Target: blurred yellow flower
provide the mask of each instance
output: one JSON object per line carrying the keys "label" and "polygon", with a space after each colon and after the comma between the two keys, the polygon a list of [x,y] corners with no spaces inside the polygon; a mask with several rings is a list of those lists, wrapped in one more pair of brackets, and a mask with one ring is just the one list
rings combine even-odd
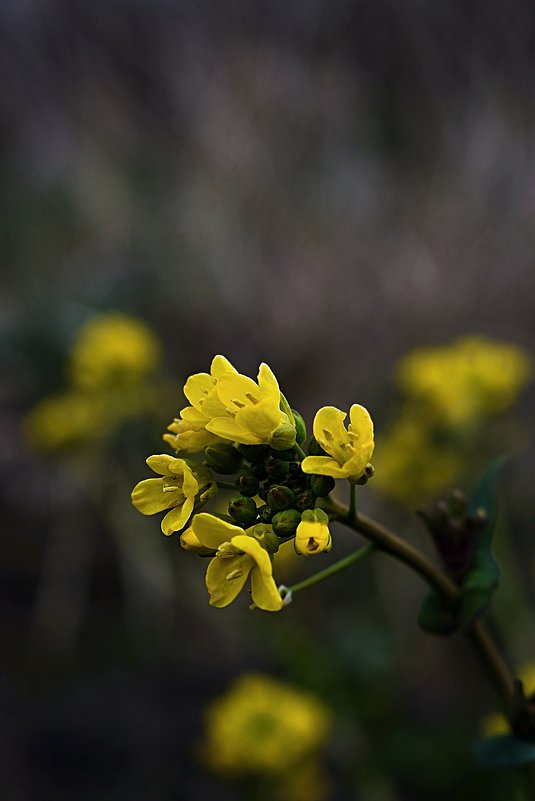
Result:
{"label": "blurred yellow flower", "polygon": [[194,516],[192,523],[193,536],[189,534],[181,539],[181,544],[188,550],[199,550],[203,547],[207,552],[214,551],[215,555],[208,565],[206,576],[206,584],[210,598],[209,604],[219,608],[226,607],[237,597],[250,576],[252,599],[258,608],[268,611],[279,611],[283,604],[272,574],[272,557],[261,543],[271,531],[270,527],[261,525],[253,526],[245,531],[241,528],[208,513],[199,513]]}
{"label": "blurred yellow flower", "polygon": [[297,527],[295,539],[295,549],[297,553],[307,556],[330,551],[332,547],[332,540],[328,525],[329,519],[327,514],[318,508],[313,510],[305,510],[302,514],[301,521]]}
{"label": "blurred yellow flower", "polygon": [[322,407],[316,414],[313,425],[314,437],[328,456],[307,456],[302,463],[303,473],[325,475],[337,478],[345,478],[354,482],[358,481],[363,475],[374,450],[373,422],[367,410],[362,405],[354,404],[350,410],[350,424],[346,430],[343,422],[348,415],[333,406]]}
{"label": "blurred yellow flower", "polygon": [[172,457],[166,454],[150,456],[147,460],[147,465],[162,478],[145,479],[137,484],[132,491],[131,497],[134,507],[143,514],[150,515],[170,509],[161,522],[162,532],[168,536],[184,527],[192,513],[196,497],[204,487],[211,483],[211,473],[207,468],[199,464],[189,463],[182,459]]}
{"label": "blurred yellow flower", "polygon": [[103,388],[109,385],[134,382],[143,380],[155,370],[160,361],[160,348],[156,337],[142,321],[125,314],[113,312],[97,315],[88,321],[80,330],[74,344],[70,357],[69,367],[72,384],[82,390],[93,390]]}
{"label": "blurred yellow flower", "polygon": [[463,453],[446,442],[436,443],[433,430],[424,417],[418,415],[407,407],[394,422],[389,431],[378,441],[374,459],[376,470],[374,477],[374,487],[400,502],[411,505],[425,502],[455,481],[463,467]]}
{"label": "blurred yellow flower", "polygon": [[418,348],[402,360],[398,369],[398,381],[407,396],[426,405],[428,413],[432,408],[444,423],[452,425],[466,425],[485,415],[502,412],[513,404],[530,377],[532,370],[529,358],[520,347],[507,343],[495,342],[484,337],[472,336],[461,338],[446,346]]}
{"label": "blurred yellow flower", "polygon": [[205,711],[205,733],[200,749],[201,758],[211,769],[224,775],[238,775],[257,774],[271,776],[280,776],[296,770],[312,758],[318,756],[326,741],[331,723],[331,713],[320,700],[303,691],[260,674],[245,674],[238,679],[226,694],[212,702]]}
{"label": "blurred yellow flower", "polygon": [[31,445],[43,451],[53,451],[71,447],[92,439],[102,437],[107,433],[109,424],[105,414],[105,408],[100,400],[78,392],[67,392],[44,399],[28,412],[23,424],[25,436]]}

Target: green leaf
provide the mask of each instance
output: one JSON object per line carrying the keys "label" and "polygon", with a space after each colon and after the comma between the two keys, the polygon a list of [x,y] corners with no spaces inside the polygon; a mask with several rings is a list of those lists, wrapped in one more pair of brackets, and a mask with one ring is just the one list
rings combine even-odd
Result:
{"label": "green leaf", "polygon": [[453,634],[458,627],[455,613],[451,609],[450,605],[440,594],[435,588],[431,588],[423,600],[418,618],[418,622],[421,628],[430,633],[443,636],[447,636]]}
{"label": "green leaf", "polygon": [[492,538],[496,525],[498,514],[498,501],[496,489],[500,471],[506,459],[502,456],[491,463],[485,472],[469,504],[469,511],[473,516],[479,510],[483,510],[487,516],[486,522],[478,533],[473,556],[473,563],[464,580],[461,592],[461,602],[459,618],[459,623],[462,629],[466,630],[475,618],[482,613],[489,604],[493,595],[499,584],[500,570],[491,552]]}
{"label": "green leaf", "polygon": [[521,739],[512,734],[504,734],[485,739],[475,744],[474,749],[475,755],[482,766],[490,768],[502,768],[513,767],[535,763],[535,741]]}

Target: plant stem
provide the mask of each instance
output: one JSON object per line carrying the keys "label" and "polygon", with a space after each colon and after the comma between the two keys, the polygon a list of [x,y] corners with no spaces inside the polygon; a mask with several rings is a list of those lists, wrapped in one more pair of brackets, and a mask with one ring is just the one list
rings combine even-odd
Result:
{"label": "plant stem", "polygon": [[368,556],[378,548],[372,543],[363,547],[344,558],[330,565],[324,569],[301,581],[287,588],[287,590],[293,594],[316,584],[362,560]]}
{"label": "plant stem", "polygon": [[306,454],[302,448],[296,443],[294,447],[295,447],[297,454],[300,458],[302,460],[306,458]]}
{"label": "plant stem", "polygon": [[357,521],[357,496],[356,485],[350,481],[350,501],[348,515],[348,520],[351,525],[356,525]]}
{"label": "plant stem", "polygon": [[[453,604],[459,603],[460,591],[457,585],[428,557],[385,527],[366,515],[359,513],[352,519],[351,510],[329,499],[326,508],[340,522],[365,536],[380,550],[384,551],[410,567],[422,577],[429,585],[434,587]],[[490,683],[497,694],[506,715],[511,719],[514,687],[513,678],[500,653],[488,629],[480,619],[475,619],[466,634],[476,651]]]}

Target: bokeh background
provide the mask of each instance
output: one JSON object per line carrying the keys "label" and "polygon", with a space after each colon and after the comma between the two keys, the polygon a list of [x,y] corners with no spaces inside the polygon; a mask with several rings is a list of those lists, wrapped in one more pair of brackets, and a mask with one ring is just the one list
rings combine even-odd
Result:
{"label": "bokeh background", "polygon": [[[375,801],[504,797],[510,776],[482,773],[470,751],[483,717],[495,704],[463,639],[440,640],[421,633],[415,621],[424,586],[404,568],[381,558],[306,592],[281,616],[248,612],[245,600],[224,611],[207,606],[202,565],[160,534],[157,520],[142,518],[130,507],[129,488],[148,475],[143,459],[161,449],[161,433],[183,404],[180,390],[187,375],[207,369],[213,354],[224,353],[247,375],[267,360],[286,394],[309,422],[319,405],[364,403],[373,413],[378,435],[392,423],[402,403],[394,366],[410,350],[472,333],[517,345],[534,358],[535,242],[535,10],[528,3],[354,0],[253,3],[170,0],[3,0],[0,11],[1,283],[0,491],[3,521],[0,548],[0,711],[0,773],[5,801],[153,801],[264,798],[265,783],[220,777],[199,756],[205,706],[244,672],[262,672],[313,694],[330,709],[335,723],[322,753],[323,799]],[[24,421],[40,401],[67,389],[69,356],[80,328],[95,315],[121,312],[143,320],[161,343],[157,402],[107,432],[96,423],[74,448],[41,450],[29,441]],[[506,422],[492,423],[488,457],[514,451],[503,481],[505,509],[496,546],[507,569],[495,606],[512,665],[535,659],[533,633],[533,386],[528,386]],[[425,532],[406,507],[369,486],[362,494],[361,507],[382,517],[417,544],[428,549]],[[338,533],[335,557],[351,549],[349,535]],[[312,572],[308,565],[286,566],[290,579]]]}

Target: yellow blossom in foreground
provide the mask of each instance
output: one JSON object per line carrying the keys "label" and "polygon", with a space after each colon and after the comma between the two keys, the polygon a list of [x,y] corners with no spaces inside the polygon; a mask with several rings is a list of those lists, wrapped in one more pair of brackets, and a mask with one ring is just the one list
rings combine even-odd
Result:
{"label": "yellow blossom in foreground", "polygon": [[206,584],[209,593],[211,605],[222,608],[230,604],[242,590],[250,575],[252,599],[258,608],[268,611],[279,611],[282,607],[282,601],[272,574],[272,557],[263,545],[274,536],[270,527],[261,525],[252,526],[246,532],[241,528],[207,513],[200,513],[195,515],[192,521],[193,535],[182,536],[181,544],[188,550],[199,550],[203,548],[216,554],[207,567]]}
{"label": "yellow blossom in foreground", "polygon": [[205,486],[211,484],[211,475],[209,470],[201,465],[191,465],[183,459],[175,458],[165,454],[151,456],[146,460],[149,467],[162,478],[146,479],[138,483],[134,488],[131,495],[133,506],[144,515],[151,515],[169,509],[171,510],[164,516],[161,525],[162,531],[166,536],[183,529],[192,513],[196,497]]}
{"label": "yellow blossom in foreground", "polygon": [[483,337],[474,336],[461,338],[450,344],[440,347],[418,348],[401,361],[398,370],[398,382],[408,397],[426,404],[426,412],[435,411],[443,423],[454,425],[467,425],[485,415],[499,413],[511,406],[529,379],[532,371],[529,358],[522,349],[514,345],[493,341]]}
{"label": "yellow blossom in foreground", "polygon": [[160,359],[160,350],[158,341],[151,331],[142,321],[123,313],[106,313],[94,317],[85,324],[80,331],[74,344],[70,358],[70,373],[73,385],[84,390],[94,390],[110,384],[130,383],[143,380],[158,367]]}
{"label": "yellow blossom in foreground", "polygon": [[356,404],[350,408],[350,424],[346,430],[343,422],[348,415],[333,406],[322,407],[316,414],[313,425],[314,437],[328,456],[307,456],[302,463],[302,469],[305,473],[331,476],[337,479],[345,478],[354,482],[359,480],[363,475],[372,455],[374,448],[373,422],[368,412],[363,406]]}
{"label": "yellow blossom in foreground", "polygon": [[297,527],[295,539],[295,549],[297,553],[307,556],[330,551],[332,547],[332,540],[328,525],[329,520],[327,514],[318,508],[317,509],[304,511],[302,515],[301,521]]}
{"label": "yellow blossom in foreground", "polygon": [[331,716],[327,708],[317,699],[311,695],[263,675],[255,674],[245,674],[239,678],[226,694],[212,702],[205,711],[205,732],[200,751],[203,761],[212,769],[225,775],[241,775],[254,774],[277,776],[295,770],[305,761],[318,754],[325,743],[331,722]]}
{"label": "yellow blossom in foreground", "polygon": [[256,383],[248,377],[235,372],[226,371],[217,381],[216,390],[218,401],[224,408],[224,413],[220,414],[208,400],[203,403],[203,412],[211,416],[211,421],[205,425],[207,430],[227,440],[241,444],[269,444],[276,449],[285,449],[295,445],[296,433],[294,420],[285,412],[281,410],[281,395],[277,379],[267,364],[261,363]]}

